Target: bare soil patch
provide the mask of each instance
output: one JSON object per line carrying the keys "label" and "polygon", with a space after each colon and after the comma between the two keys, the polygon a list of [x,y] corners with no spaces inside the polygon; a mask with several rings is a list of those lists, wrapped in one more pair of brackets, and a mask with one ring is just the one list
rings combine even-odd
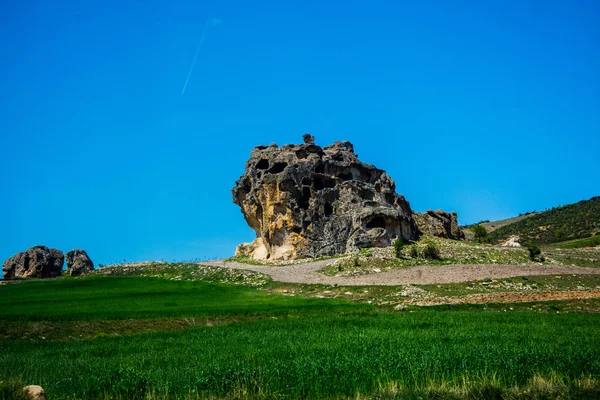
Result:
{"label": "bare soil patch", "polygon": [[218,267],[250,270],[266,274],[276,281],[292,283],[325,284],[331,285],[350,286],[380,285],[389,286],[416,284],[437,284],[465,282],[489,278],[493,279],[523,276],[573,274],[600,274],[600,269],[569,266],[562,266],[532,263],[519,265],[507,264],[454,264],[439,266],[422,266],[398,269],[365,275],[351,276],[326,276],[317,271],[337,260],[332,259],[285,266],[258,266],[219,260],[200,263],[204,265],[209,265]]}

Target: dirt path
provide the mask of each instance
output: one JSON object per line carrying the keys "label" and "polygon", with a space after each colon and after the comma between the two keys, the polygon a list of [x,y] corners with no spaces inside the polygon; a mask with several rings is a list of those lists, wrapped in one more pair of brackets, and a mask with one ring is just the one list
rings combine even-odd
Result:
{"label": "dirt path", "polygon": [[464,296],[430,298],[420,301],[416,301],[412,304],[423,306],[427,306],[453,304],[473,304],[506,303],[537,302],[541,301],[594,299],[600,298],[600,291],[596,290],[580,291],[554,291],[540,290],[542,291],[520,292],[506,292],[484,293],[472,294]]}
{"label": "dirt path", "polygon": [[391,286],[413,284],[439,284],[481,280],[487,278],[495,279],[522,276],[571,274],[600,274],[600,268],[589,268],[532,264],[518,265],[508,264],[456,264],[440,266],[422,266],[399,269],[384,272],[348,277],[327,276],[316,272],[320,269],[336,261],[334,259],[284,266],[258,266],[218,260],[205,262],[200,264],[228,268],[244,269],[269,274],[273,280],[283,282],[321,284],[348,286],[379,285]]}

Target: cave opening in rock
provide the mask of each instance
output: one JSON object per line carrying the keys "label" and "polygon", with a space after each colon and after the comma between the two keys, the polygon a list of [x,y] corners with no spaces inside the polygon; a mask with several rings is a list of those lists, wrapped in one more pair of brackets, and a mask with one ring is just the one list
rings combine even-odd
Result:
{"label": "cave opening in rock", "polygon": [[296,151],[296,155],[298,159],[305,159],[307,156],[307,152],[305,150],[301,149],[301,150]]}
{"label": "cave opening in rock", "polygon": [[321,190],[327,188],[334,188],[335,186],[335,180],[331,179],[332,178],[322,175],[317,175],[314,180],[314,184],[315,190]]}
{"label": "cave opening in rock", "polygon": [[376,217],[367,222],[366,227],[367,229],[380,228],[384,228],[385,230],[386,226],[385,219],[382,217]]}
{"label": "cave opening in rock", "polygon": [[337,176],[342,180],[346,181],[353,180],[353,176],[351,172],[346,172],[348,173],[342,173]]}
{"label": "cave opening in rock", "polygon": [[315,173],[324,173],[325,169],[325,167],[323,163],[319,163],[315,168]]}
{"label": "cave opening in rock", "polygon": [[298,200],[298,205],[301,209],[306,210],[309,208],[309,199],[310,201],[311,193],[310,188],[306,187],[304,187],[302,191],[302,195]]}
{"label": "cave opening in rock", "polygon": [[282,204],[276,204],[273,206],[273,210],[274,214],[283,214],[283,215],[287,214],[287,208]]}
{"label": "cave opening in rock", "polygon": [[374,195],[371,191],[365,190],[361,190],[360,193],[361,198],[368,201],[373,201],[374,199]]}
{"label": "cave opening in rock", "polygon": [[256,168],[259,169],[264,170],[269,168],[269,161],[266,159],[262,159],[256,164]]}
{"label": "cave opening in rock", "polygon": [[333,212],[333,208],[331,204],[327,203],[325,203],[324,206],[324,214],[327,216],[331,215]]}
{"label": "cave opening in rock", "polygon": [[288,164],[284,162],[277,162],[279,163],[275,163],[268,171],[270,173],[276,174],[281,172],[286,168]]}

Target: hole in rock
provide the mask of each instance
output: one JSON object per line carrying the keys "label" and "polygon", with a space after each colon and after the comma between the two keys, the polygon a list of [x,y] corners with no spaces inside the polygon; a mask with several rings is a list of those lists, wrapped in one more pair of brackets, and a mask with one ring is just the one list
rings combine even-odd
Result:
{"label": "hole in rock", "polygon": [[382,217],[376,217],[372,219],[366,224],[366,228],[370,229],[375,228],[386,228],[386,226],[385,219]]}
{"label": "hole in rock", "polygon": [[392,204],[394,203],[394,195],[391,193],[386,193],[385,196],[386,202]]}
{"label": "hole in rock", "polygon": [[300,227],[294,227],[293,229],[292,227],[292,232],[299,234],[303,233],[302,232],[302,228]]}
{"label": "hole in rock", "polygon": [[364,190],[360,192],[360,196],[365,200],[371,201],[374,199],[374,195],[372,192],[365,190]]}
{"label": "hole in rock", "polygon": [[283,162],[279,162],[277,163],[276,163],[270,168],[268,172],[275,174],[282,172],[287,166],[287,163]]}
{"label": "hole in rock", "polygon": [[336,154],[332,157],[333,159],[334,160],[340,162],[344,160],[343,155],[341,154]]}
{"label": "hole in rock", "polygon": [[296,155],[298,159],[305,159],[307,157],[307,153],[306,151],[301,149],[301,150],[296,151]]}
{"label": "hole in rock", "polygon": [[302,195],[298,200],[298,206],[302,209],[307,210],[309,207],[309,202],[311,195],[310,188],[304,187],[302,191]]}
{"label": "hole in rock", "polygon": [[325,164],[320,163],[316,165],[315,172],[318,173],[324,173],[325,166],[323,165]]}
{"label": "hole in rock", "polygon": [[329,177],[322,175],[316,175],[315,178],[314,182],[315,190],[321,190],[327,188],[334,188],[336,183],[335,180],[334,180]]}
{"label": "hole in rock", "polygon": [[327,217],[333,213],[333,208],[331,204],[325,203],[324,208],[324,212]]}
{"label": "hole in rock", "polygon": [[349,173],[342,173],[338,175],[339,178],[345,181],[348,181],[353,179],[353,177],[352,173],[348,172]]}
{"label": "hole in rock", "polygon": [[306,186],[310,186],[311,184],[311,180],[308,178],[303,178],[302,181],[302,185]]}
{"label": "hole in rock", "polygon": [[264,170],[269,168],[269,164],[268,160],[264,159],[262,159],[256,164],[256,168]]}
{"label": "hole in rock", "polygon": [[283,215],[287,214],[287,208],[282,204],[277,204],[275,205],[274,206],[274,213],[277,214],[283,214]]}

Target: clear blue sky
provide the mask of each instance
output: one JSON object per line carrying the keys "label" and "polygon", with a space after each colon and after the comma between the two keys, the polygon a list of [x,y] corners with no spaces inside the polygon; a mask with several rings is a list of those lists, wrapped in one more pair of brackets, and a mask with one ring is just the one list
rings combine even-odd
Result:
{"label": "clear blue sky", "polygon": [[[87,250],[96,264],[126,260],[211,258],[231,255],[236,244],[254,238],[237,206],[232,203],[230,192],[255,144],[300,143],[302,133],[311,132],[321,146],[341,139],[352,141],[361,159],[388,171],[415,211],[440,208],[458,212],[461,223],[502,218],[600,195],[600,4],[596,1],[376,1],[354,1],[121,1],[3,2],[0,6],[0,133],[0,260],[39,243],[67,251],[78,246]],[[224,23],[209,26],[185,94],[180,94],[207,19],[214,16]]]}

